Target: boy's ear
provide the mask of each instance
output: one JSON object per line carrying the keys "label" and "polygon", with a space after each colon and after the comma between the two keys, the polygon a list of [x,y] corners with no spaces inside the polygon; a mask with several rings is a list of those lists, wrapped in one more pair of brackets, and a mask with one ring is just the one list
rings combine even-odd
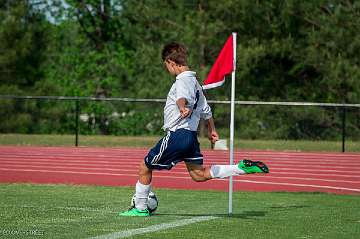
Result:
{"label": "boy's ear", "polygon": [[176,64],[173,60],[167,59],[166,62],[173,65],[175,64],[176,66]]}

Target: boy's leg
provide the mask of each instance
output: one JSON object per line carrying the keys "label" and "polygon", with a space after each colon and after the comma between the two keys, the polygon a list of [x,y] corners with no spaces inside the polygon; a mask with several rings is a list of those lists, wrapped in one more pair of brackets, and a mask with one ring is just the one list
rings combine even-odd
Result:
{"label": "boy's leg", "polygon": [[[152,169],[157,167],[152,167],[152,162],[155,161],[156,157],[161,157],[157,155],[162,155],[170,135],[171,134],[167,134],[164,138],[161,139],[155,147],[150,150],[148,154],[145,158],[140,164],[139,169],[139,175],[138,180],[136,184],[135,201],[135,207],[130,209],[126,212],[120,213],[120,216],[151,216],[147,208],[147,201],[149,193],[151,190],[152,173]],[[162,169],[161,167],[156,169]]]}
{"label": "boy's leg", "polygon": [[189,174],[193,180],[197,182],[201,182],[206,181],[212,179],[211,173],[210,172],[210,168],[206,167],[205,167],[202,165],[185,162]]}
{"label": "boy's leg", "polygon": [[232,176],[246,174],[246,172],[242,169],[239,168],[238,165],[212,165],[209,171],[210,171],[211,177],[214,178],[224,178]]}
{"label": "boy's leg", "polygon": [[241,160],[238,164],[234,165],[213,165],[210,167],[204,167],[203,165],[195,164],[188,162],[186,164],[188,171],[193,180],[197,182],[207,181],[213,178],[224,178],[237,175],[255,173],[268,173],[269,171],[267,166],[263,163],[259,161],[254,162],[250,160],[244,159],[246,160]]}
{"label": "boy's leg", "polygon": [[136,187],[135,207],[131,208],[127,211],[120,213],[120,216],[150,216],[150,213],[147,208],[147,204],[148,196],[151,190],[152,170],[148,168],[147,167],[143,161],[140,165],[139,170],[139,176],[135,189]]}
{"label": "boy's leg", "polygon": [[200,150],[200,145],[198,141],[196,132],[192,132],[191,135],[193,144],[190,144],[191,146],[189,151],[184,159],[189,173],[193,180],[199,182],[205,181],[209,180],[213,178],[225,178],[231,176],[244,174],[255,173],[268,173],[269,171],[266,165],[259,161],[255,162],[250,160],[245,159],[240,161],[237,165],[213,165],[209,168],[203,166],[203,156]]}
{"label": "boy's leg", "polygon": [[140,210],[145,210],[147,207],[147,199],[150,191],[151,191],[152,171],[151,169],[147,168],[147,167],[143,161],[142,161],[139,168],[139,178],[137,183],[136,184],[136,192],[135,207]]}
{"label": "boy's leg", "polygon": [[186,162],[186,165],[189,173],[192,179],[197,182],[201,182],[209,180],[215,178],[223,178],[235,175],[245,174],[244,170],[239,169],[237,165],[214,165],[210,167],[204,167],[203,165],[195,164],[190,163]]}

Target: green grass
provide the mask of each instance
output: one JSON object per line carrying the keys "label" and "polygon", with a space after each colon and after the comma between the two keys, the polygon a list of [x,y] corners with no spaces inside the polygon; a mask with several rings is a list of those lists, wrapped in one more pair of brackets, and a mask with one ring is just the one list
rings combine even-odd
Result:
{"label": "green grass", "polygon": [[[235,149],[268,150],[279,150],[302,151],[325,151],[340,152],[342,149],[342,143],[339,141],[317,141],[295,140],[249,140],[241,139],[239,140],[235,140]],[[82,146],[110,147],[152,147],[160,138],[160,136],[89,136],[79,135],[79,145]],[[75,138],[74,135],[37,135],[15,134],[0,134],[0,145],[29,145],[52,146],[74,146],[75,142]],[[352,141],[346,141],[346,152],[360,152],[360,142]],[[205,138],[200,138],[200,142],[203,149],[207,149],[211,147],[209,141]]]}
{"label": "green grass", "polygon": [[[159,200],[159,207],[156,215],[148,218],[134,218],[118,217],[117,212],[127,209],[134,188],[91,186],[11,184],[0,184],[0,238],[10,238],[6,233],[24,233],[13,238],[85,238],[130,229],[140,228],[200,216],[208,215],[218,217],[217,219],[141,235],[137,235],[132,238],[188,238],[200,239],[217,238],[277,238],[324,238],[328,239],[351,238],[358,238],[360,231],[360,197],[353,195],[336,195],[320,193],[286,193],[234,192],[234,213],[232,217],[227,217],[227,193],[215,191],[192,191],[157,189],[156,193]],[[38,234],[34,236],[25,233],[32,230]]]}

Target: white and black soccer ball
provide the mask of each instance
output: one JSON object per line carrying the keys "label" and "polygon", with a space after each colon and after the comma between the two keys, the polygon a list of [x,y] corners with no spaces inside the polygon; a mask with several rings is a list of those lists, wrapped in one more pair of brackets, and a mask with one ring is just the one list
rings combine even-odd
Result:
{"label": "white and black soccer ball", "polygon": [[[158,206],[158,201],[156,196],[154,192],[150,192],[148,197],[147,206],[148,209],[150,213],[154,213],[156,210]],[[135,204],[136,194],[134,194],[131,200],[131,207],[135,207]]]}

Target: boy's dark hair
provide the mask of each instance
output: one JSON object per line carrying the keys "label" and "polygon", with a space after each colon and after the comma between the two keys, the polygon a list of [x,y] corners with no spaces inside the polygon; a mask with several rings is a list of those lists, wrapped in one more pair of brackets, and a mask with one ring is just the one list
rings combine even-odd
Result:
{"label": "boy's dark hair", "polygon": [[163,61],[170,60],[174,61],[177,64],[182,66],[186,66],[187,64],[187,50],[184,45],[181,44],[176,42],[172,42],[166,45],[165,45],[162,51],[162,59]]}

